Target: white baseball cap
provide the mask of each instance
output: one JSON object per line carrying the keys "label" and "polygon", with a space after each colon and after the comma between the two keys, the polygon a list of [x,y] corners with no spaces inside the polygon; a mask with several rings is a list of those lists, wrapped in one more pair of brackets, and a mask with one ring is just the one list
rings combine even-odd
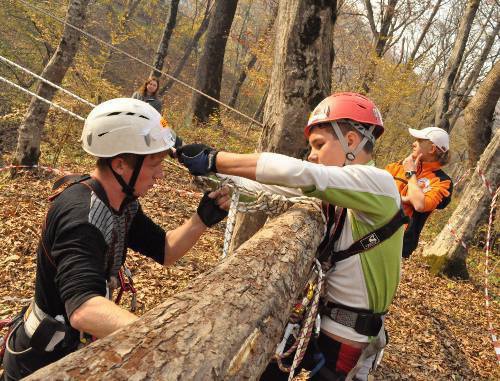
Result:
{"label": "white baseball cap", "polygon": [[428,127],[421,130],[418,130],[410,128],[408,129],[410,134],[414,137],[420,139],[430,140],[437,148],[446,153],[449,149],[449,134],[444,130],[440,128],[436,127]]}

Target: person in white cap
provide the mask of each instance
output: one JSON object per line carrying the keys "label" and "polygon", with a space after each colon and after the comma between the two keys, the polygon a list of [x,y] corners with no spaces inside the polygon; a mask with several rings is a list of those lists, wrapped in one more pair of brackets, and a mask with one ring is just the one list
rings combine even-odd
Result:
{"label": "person in white cap", "polygon": [[428,127],[421,130],[409,128],[409,134],[416,138],[412,146],[412,153],[402,161],[389,164],[386,168],[394,178],[402,199],[404,213],[410,217],[410,222],[407,226],[404,237],[403,250],[403,258],[409,258],[412,252],[416,249],[421,231],[427,219],[433,210],[445,208],[450,203],[453,185],[451,179],[441,168],[449,162],[450,152],[449,134],[444,130],[437,127]]}
{"label": "person in white cap", "polygon": [[116,305],[111,299],[113,289],[119,285],[120,269],[125,262],[128,247],[133,250],[163,265],[172,264],[189,250],[209,226],[213,226],[226,216],[230,201],[227,188],[203,195],[196,212],[180,227],[166,232],[144,213],[138,200],[164,176],[162,161],[175,143],[173,132],[163,125],[160,114],[151,106],[140,100],[128,98],[108,100],[94,108],[86,119],[82,135],[83,150],[97,158],[96,169],[89,175],[72,175],[61,178],[54,186],[55,193],[43,227],[37,254],[35,296],[28,310],[18,318],[6,340],[6,352],[3,360],[4,374],[2,380],[18,380],[76,350],[86,337],[102,338],[136,320],[136,315]]}

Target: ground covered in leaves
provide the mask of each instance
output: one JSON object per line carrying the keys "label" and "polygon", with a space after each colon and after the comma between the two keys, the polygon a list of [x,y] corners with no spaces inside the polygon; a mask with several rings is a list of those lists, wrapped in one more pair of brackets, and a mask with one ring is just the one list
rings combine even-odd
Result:
{"label": "ground covered in leaves", "polygon": [[[375,375],[375,379],[386,380],[410,379],[415,380],[489,380],[500,379],[500,373],[489,334],[485,305],[483,272],[473,273],[470,281],[458,281],[431,275],[424,260],[417,254],[403,265],[402,281],[395,301],[386,320],[390,338],[382,364]],[[52,183],[56,178],[54,174],[40,170],[35,172],[22,172],[13,180],[6,171],[0,173],[0,319],[10,316],[28,302],[33,293],[35,269],[35,255],[41,224],[48,205],[47,197]],[[209,230],[191,252],[170,268],[166,269],[133,253],[129,254],[128,263],[134,275],[139,301],[139,313],[149,310],[169,296],[180,291],[206,270],[218,263],[222,247],[223,225]],[[166,162],[167,178],[155,187],[141,203],[146,211],[166,228],[175,228],[194,212],[200,196],[190,184],[189,176]],[[495,299],[492,306],[492,317],[498,329],[499,304]],[[84,172],[91,166],[83,164],[78,167],[64,167],[72,172]],[[477,263],[483,263],[481,250],[474,253]],[[498,290],[490,290],[495,296]],[[128,304],[128,295],[124,302]]]}

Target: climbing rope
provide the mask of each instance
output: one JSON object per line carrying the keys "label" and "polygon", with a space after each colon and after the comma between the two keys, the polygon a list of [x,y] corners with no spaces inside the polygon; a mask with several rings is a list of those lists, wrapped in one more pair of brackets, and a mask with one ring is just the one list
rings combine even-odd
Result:
{"label": "climbing rope", "polygon": [[[239,212],[247,214],[262,212],[269,216],[275,216],[281,214],[286,211],[293,205],[299,203],[311,205],[320,212],[324,225],[323,237],[326,233],[326,218],[323,214],[320,201],[317,199],[305,196],[287,197],[279,194],[262,191],[254,191],[236,184],[230,178],[220,177],[215,178],[202,176],[197,176],[197,184],[205,189],[220,188],[226,186],[232,190],[231,204],[226,224],[226,228],[224,236],[224,242],[222,258],[225,258],[228,254],[235,223],[236,219],[236,213]],[[241,195],[250,197],[253,201],[241,201]],[[186,168],[181,167],[184,171]]]}
{"label": "climbing rope", "polygon": [[161,70],[156,69],[154,66],[138,58],[115,46],[68,22],[43,9],[24,0],[17,0],[26,6],[59,22],[100,43],[148,67],[156,71],[158,71],[167,77],[193,91],[205,97],[231,111],[260,126],[263,127],[262,123],[236,109],[201,91],[181,80]]}
{"label": "climbing rope", "polygon": [[[295,316],[303,314],[305,309],[308,312],[303,320],[301,328],[292,345],[284,353],[279,352],[284,349],[290,333],[299,325],[291,321],[287,327],[288,332],[286,332],[282,342],[279,346],[275,357],[277,364],[281,371],[289,374],[289,381],[293,379],[295,370],[302,360],[307,349],[313,329],[317,328],[315,334],[319,334],[319,318],[318,311],[320,299],[322,293],[324,280],[324,274],[321,265],[317,259],[315,261],[315,269],[312,276],[308,283],[308,290],[301,303],[294,307],[294,312]],[[291,366],[286,366],[282,361],[295,352]],[[314,295],[309,295],[312,291]]]}
{"label": "climbing rope", "polygon": [[95,107],[96,105],[90,102],[85,99],[80,97],[73,93],[49,81],[35,73],[6,58],[0,55],[0,61],[2,61],[23,71],[31,75],[45,83],[67,94],[81,102],[91,107]]}
{"label": "climbing rope", "polygon": [[37,94],[20,86],[5,78],[1,76],[0,77],[0,81],[2,81],[34,97],[35,97],[40,100],[72,116],[81,121],[85,121],[85,118],[84,118],[61,106],[40,96]]}

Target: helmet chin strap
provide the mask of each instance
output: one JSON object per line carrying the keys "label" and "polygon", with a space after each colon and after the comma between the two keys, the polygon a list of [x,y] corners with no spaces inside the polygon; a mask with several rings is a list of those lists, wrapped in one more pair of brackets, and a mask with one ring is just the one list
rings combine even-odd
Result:
{"label": "helmet chin strap", "polygon": [[352,164],[355,159],[357,154],[362,150],[365,145],[369,140],[373,142],[374,138],[372,133],[375,128],[375,124],[371,126],[367,129],[360,127],[354,123],[348,121],[348,123],[363,135],[363,139],[361,141],[355,149],[351,150],[348,145],[347,141],[340,128],[337,122],[333,121],[331,125],[342,147],[345,154],[345,160],[343,166]]}
{"label": "helmet chin strap", "polygon": [[120,212],[124,206],[137,198],[134,193],[135,193],[134,187],[143,164],[145,157],[144,155],[137,155],[137,159],[132,175],[128,184],[125,181],[122,176],[117,173],[112,167],[111,160],[108,160],[108,165],[115,178],[122,187],[122,191],[126,196],[122,203],[120,207]]}

